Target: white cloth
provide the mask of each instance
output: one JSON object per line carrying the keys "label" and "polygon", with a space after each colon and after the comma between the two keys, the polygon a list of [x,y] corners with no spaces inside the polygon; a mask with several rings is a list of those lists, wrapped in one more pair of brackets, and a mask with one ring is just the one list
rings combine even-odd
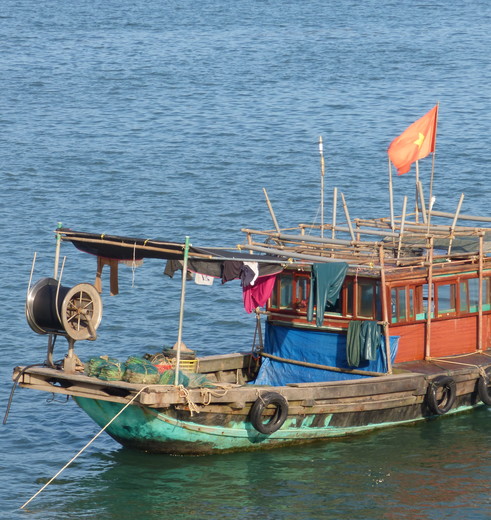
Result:
{"label": "white cloth", "polygon": [[254,285],[255,282],[258,276],[259,272],[258,262],[252,262],[244,261],[243,263],[244,265],[249,267],[254,273],[254,277],[250,283],[250,285]]}
{"label": "white cloth", "polygon": [[195,276],[195,283],[199,285],[205,285],[209,286],[213,285],[213,281],[214,279],[212,276],[206,275],[200,273],[196,273]]}

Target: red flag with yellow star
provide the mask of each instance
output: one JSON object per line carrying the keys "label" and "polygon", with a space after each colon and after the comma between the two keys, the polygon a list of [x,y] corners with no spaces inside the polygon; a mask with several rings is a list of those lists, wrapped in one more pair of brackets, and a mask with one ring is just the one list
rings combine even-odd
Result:
{"label": "red flag with yellow star", "polygon": [[388,154],[390,159],[397,169],[399,175],[409,172],[412,163],[427,156],[429,153],[434,152],[435,147],[436,131],[438,111],[438,104],[426,114],[407,128],[402,134],[393,140],[388,149]]}

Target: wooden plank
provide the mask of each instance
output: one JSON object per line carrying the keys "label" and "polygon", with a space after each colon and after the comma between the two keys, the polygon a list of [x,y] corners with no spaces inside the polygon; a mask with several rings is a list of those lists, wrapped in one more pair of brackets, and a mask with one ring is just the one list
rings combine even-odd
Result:
{"label": "wooden plank", "polygon": [[[425,396],[414,396],[410,395],[391,399],[377,400],[368,400],[361,402],[333,403],[319,404],[313,407],[307,409],[303,406],[289,403],[288,413],[290,417],[300,415],[311,415],[337,413],[349,413],[365,411],[382,410],[414,405],[423,402]],[[233,416],[246,416],[245,410],[239,411],[229,406],[223,405],[219,406],[215,405],[209,405],[204,407],[200,413],[221,414],[225,414]],[[266,409],[263,414],[265,416],[272,415],[275,409],[271,408],[270,410]],[[179,406],[178,408],[184,410],[189,409],[185,406]]]}
{"label": "wooden plank", "polygon": [[207,373],[211,372],[241,369],[248,368],[251,361],[251,352],[247,353],[239,353],[201,357],[198,360],[198,371],[201,373]]}

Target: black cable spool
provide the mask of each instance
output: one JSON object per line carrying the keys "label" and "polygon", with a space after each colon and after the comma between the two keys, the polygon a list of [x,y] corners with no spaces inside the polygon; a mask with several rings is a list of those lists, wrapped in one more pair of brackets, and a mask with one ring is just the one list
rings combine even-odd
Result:
{"label": "black cable spool", "polygon": [[29,291],[26,304],[26,314],[27,320],[31,328],[36,332],[40,334],[47,334],[54,333],[65,334],[64,328],[60,320],[62,313],[62,304],[64,299],[70,288],[59,285],[58,281],[52,278],[45,278],[38,281]]}

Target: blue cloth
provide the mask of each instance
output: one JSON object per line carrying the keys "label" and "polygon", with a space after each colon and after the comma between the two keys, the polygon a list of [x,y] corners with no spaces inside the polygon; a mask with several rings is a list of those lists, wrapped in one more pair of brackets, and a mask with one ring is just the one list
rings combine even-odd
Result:
{"label": "blue cloth", "polygon": [[308,321],[313,321],[314,301],[316,306],[316,325],[321,326],[323,321],[326,304],[334,305],[338,299],[348,268],[348,264],[344,262],[336,262],[332,263],[312,264],[311,283],[307,313],[307,317]]}
{"label": "blue cloth", "polygon": [[[350,370],[346,355],[346,334],[279,326],[266,323],[264,352],[284,358],[342,368]],[[342,373],[290,364],[264,358],[255,384],[281,386],[290,383],[336,381],[366,377],[371,377],[352,374]],[[387,368],[385,349],[385,341],[382,337],[376,360],[361,360],[358,369],[379,372],[386,372]],[[395,359],[398,345],[399,337],[395,336],[390,338],[391,362]]]}

